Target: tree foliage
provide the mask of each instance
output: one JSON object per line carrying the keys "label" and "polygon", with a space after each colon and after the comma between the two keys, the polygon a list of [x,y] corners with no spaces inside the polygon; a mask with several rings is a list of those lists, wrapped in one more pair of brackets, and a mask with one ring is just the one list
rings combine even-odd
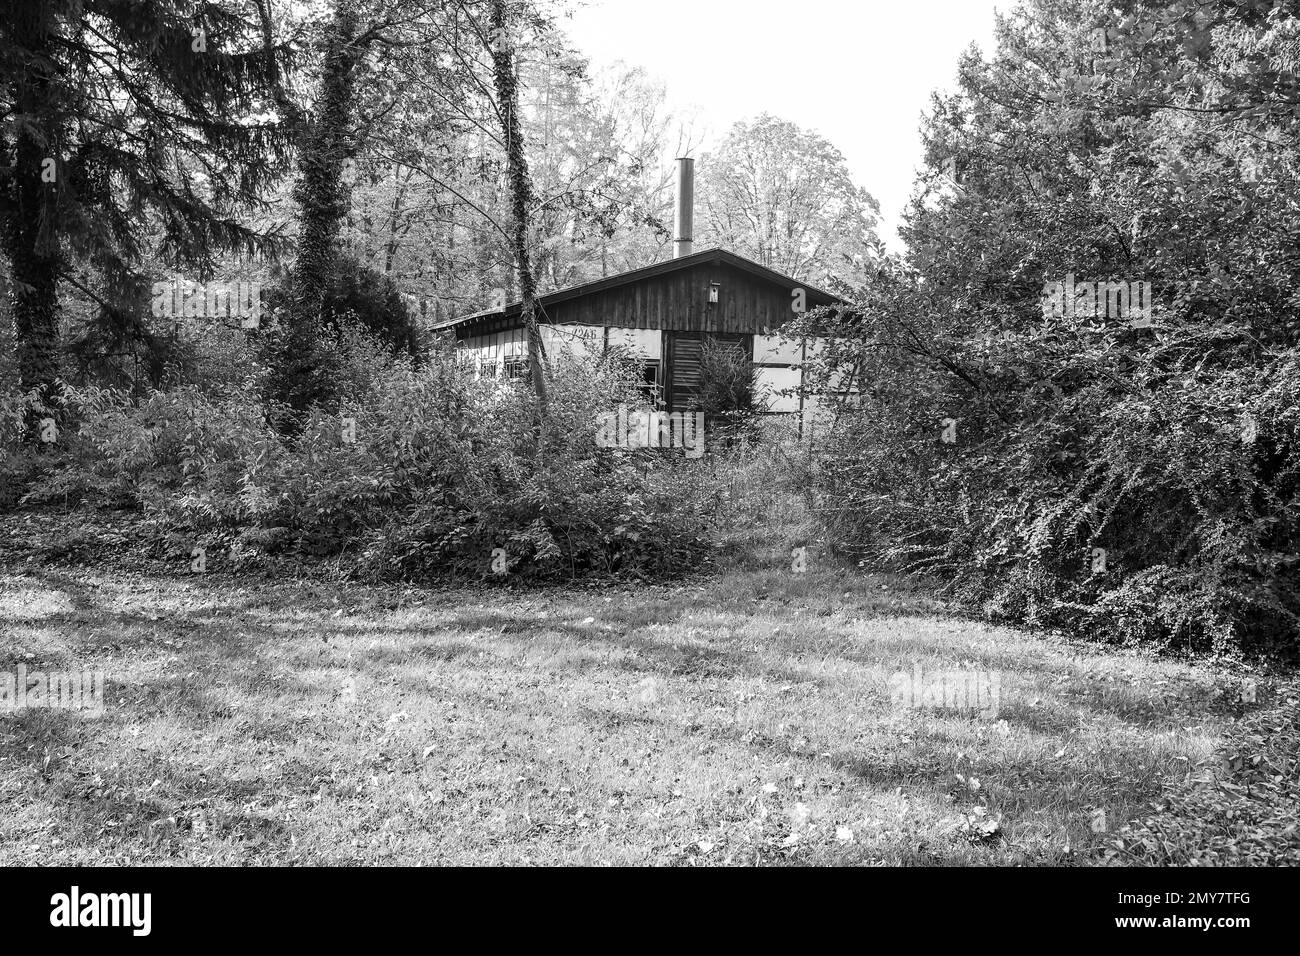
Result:
{"label": "tree foliage", "polygon": [[[868,559],[936,573],[993,613],[1107,636],[1169,641],[1180,646],[1294,646],[1300,603],[1300,507],[1296,254],[1295,118],[1297,20],[1276,4],[1131,4],[1123,7],[1036,0],[999,23],[997,51],[987,60],[973,52],[962,58],[959,93],[937,98],[923,134],[933,170],[921,181],[903,233],[910,252],[878,270],[861,290],[855,310],[812,320],[838,341],[822,365],[826,377],[852,372],[862,391],[828,451],[826,521],[843,547]],[[1085,284],[1151,283],[1150,314]],[[1056,282],[1075,290],[1071,309],[1058,308]]]}
{"label": "tree foliage", "polygon": [[789,276],[819,282],[829,278],[860,279],[864,264],[880,250],[874,229],[880,207],[866,191],[854,184],[842,154],[826,138],[766,113],[751,122],[736,123],[715,150],[704,155],[700,168],[696,239],[703,245],[721,246]]}
{"label": "tree foliage", "polygon": [[140,260],[150,251],[168,263],[210,269],[216,253],[275,254],[278,238],[239,215],[258,208],[287,160],[288,131],[283,106],[282,72],[292,61],[290,45],[269,41],[260,5],[232,0],[180,4],[161,0],[17,0],[0,19],[0,152],[0,233],[11,272],[11,309],[18,337],[18,368],[21,385],[52,398],[59,367],[59,284],[71,284],[95,300],[119,327],[139,320],[131,307],[141,296]]}

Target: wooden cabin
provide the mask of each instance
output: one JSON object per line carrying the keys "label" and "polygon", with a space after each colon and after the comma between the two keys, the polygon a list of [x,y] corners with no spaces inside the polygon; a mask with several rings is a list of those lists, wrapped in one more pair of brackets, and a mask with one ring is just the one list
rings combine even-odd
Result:
{"label": "wooden cabin", "polygon": [[[549,355],[565,349],[581,352],[620,346],[642,359],[645,384],[668,411],[688,411],[700,382],[700,355],[705,339],[738,345],[757,367],[759,384],[769,388],[769,411],[791,413],[803,408],[797,393],[807,344],[781,336],[781,327],[796,314],[795,306],[809,309],[841,301],[832,295],[722,249],[709,249],[540,296],[537,301],[543,345]],[[527,364],[527,339],[518,302],[479,312],[444,323],[440,328],[454,334],[458,347],[484,375],[521,375]]]}
{"label": "wooden cabin", "polygon": [[[802,365],[816,344],[781,335],[782,327],[799,312],[842,302],[838,297],[721,248],[693,252],[693,159],[678,159],[674,258],[539,296],[537,302],[543,345],[549,356],[566,349],[581,353],[617,346],[641,358],[646,391],[668,412],[690,410],[700,383],[700,357],[705,340],[737,344],[757,368],[759,385],[767,392],[769,413],[807,415],[814,409],[802,391]],[[455,336],[457,347],[483,375],[522,376],[527,368],[527,337],[518,302],[449,320],[436,327]]]}

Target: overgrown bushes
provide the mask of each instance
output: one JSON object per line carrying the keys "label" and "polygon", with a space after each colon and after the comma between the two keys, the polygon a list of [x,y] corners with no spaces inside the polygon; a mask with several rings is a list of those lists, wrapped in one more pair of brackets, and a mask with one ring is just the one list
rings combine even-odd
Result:
{"label": "overgrown bushes", "polygon": [[761,420],[768,399],[759,383],[757,369],[753,364],[747,347],[706,338],[701,349],[699,376],[700,382],[695,404],[704,415],[710,435],[728,444],[758,441],[761,436]]}
{"label": "overgrown bushes", "polygon": [[[830,339],[823,387],[860,394],[861,405],[844,411],[823,459],[823,519],[830,537],[861,560],[938,574],[951,592],[996,615],[1101,638],[1152,641],[1183,649],[1300,651],[1300,410],[1299,264],[1292,241],[1297,153],[1293,104],[1277,96],[1270,77],[1293,61],[1295,21],[1237,4],[1178,4],[1156,19],[1125,15],[1106,5],[1031,0],[1000,20],[993,50],[963,55],[954,90],[937,95],[921,129],[928,162],[899,231],[907,251],[877,261],[840,316],[805,316],[807,331]],[[1090,40],[1105,38],[1106,57]]]}
{"label": "overgrown bushes", "polygon": [[[54,448],[19,451],[16,426],[5,433],[7,451],[39,472],[24,494],[25,502],[90,502],[142,509],[157,517],[160,535],[226,550],[240,562],[277,550],[345,556],[371,575],[416,578],[449,572],[510,579],[628,570],[644,573],[677,572],[696,565],[707,544],[707,501],[687,490],[692,479],[684,463],[652,452],[625,454],[597,447],[595,410],[634,398],[635,390],[612,367],[561,360],[555,368],[551,414],[543,430],[536,425],[531,395],[519,382],[476,381],[457,370],[453,357],[436,353],[418,367],[372,349],[350,374],[338,414],[312,411],[299,435],[287,440],[268,425],[256,381],[215,394],[191,385],[154,393],[134,403],[115,390],[67,388],[62,416],[69,424]],[[11,425],[22,415],[21,403],[11,398],[2,411]]]}
{"label": "overgrown bushes", "polygon": [[959,342],[903,336],[883,322],[870,332],[872,348],[855,350],[863,384],[859,402],[844,409],[819,458],[820,522],[838,549],[872,565],[936,574],[951,593],[995,616],[1105,639],[1152,641],[1190,650],[1264,649],[1295,652],[1300,631],[1300,497],[1300,349],[1280,350],[1253,366],[1206,362],[1202,331],[1166,335],[1158,362],[1136,344],[1054,341],[1049,333],[1019,337],[1014,343]]}

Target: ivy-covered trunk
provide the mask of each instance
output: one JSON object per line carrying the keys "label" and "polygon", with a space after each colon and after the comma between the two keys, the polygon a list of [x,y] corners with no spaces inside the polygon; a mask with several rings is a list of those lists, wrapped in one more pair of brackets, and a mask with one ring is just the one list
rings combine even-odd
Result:
{"label": "ivy-covered trunk", "polygon": [[522,303],[521,317],[527,331],[530,376],[542,416],[546,414],[548,399],[542,359],[542,343],[536,316],[536,287],[527,247],[529,210],[533,203],[532,188],[518,113],[518,85],[507,31],[505,0],[493,0],[490,21],[494,80],[506,141],[507,172],[511,191],[512,228],[511,238]]}
{"label": "ivy-covered trunk", "polygon": [[[296,260],[291,275],[291,295],[275,339],[266,344],[270,372],[268,397],[300,414],[333,396],[338,355],[324,316],[324,301],[336,271],[338,237],[348,198],[342,170],[352,149],[350,128],[355,106],[356,69],[360,56],[357,44],[358,16],[348,0],[339,0],[325,43],[318,109],[300,142],[299,173],[293,192],[300,213]],[[276,423],[283,431],[294,432],[300,423],[294,417]]]}
{"label": "ivy-covered trunk", "polygon": [[341,220],[346,211],[347,192],[343,179],[343,168],[350,151],[350,127],[355,105],[355,72],[359,57],[355,44],[357,39],[357,16],[349,4],[339,2],[326,44],[318,111],[301,146],[299,177],[294,189],[294,197],[300,208],[300,228],[294,277],[299,306],[305,308],[306,316],[319,319],[322,301],[333,271]]}

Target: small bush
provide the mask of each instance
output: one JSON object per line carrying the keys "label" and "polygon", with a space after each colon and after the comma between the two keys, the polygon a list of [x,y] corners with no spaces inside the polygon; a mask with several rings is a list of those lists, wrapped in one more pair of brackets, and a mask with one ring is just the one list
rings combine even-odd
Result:
{"label": "small bush", "polygon": [[697,408],[704,413],[710,435],[716,440],[728,444],[739,441],[757,441],[762,433],[760,425],[766,406],[766,397],[759,383],[757,371],[746,350],[730,343],[719,342],[706,338],[702,346],[700,362],[700,386],[697,399]]}

